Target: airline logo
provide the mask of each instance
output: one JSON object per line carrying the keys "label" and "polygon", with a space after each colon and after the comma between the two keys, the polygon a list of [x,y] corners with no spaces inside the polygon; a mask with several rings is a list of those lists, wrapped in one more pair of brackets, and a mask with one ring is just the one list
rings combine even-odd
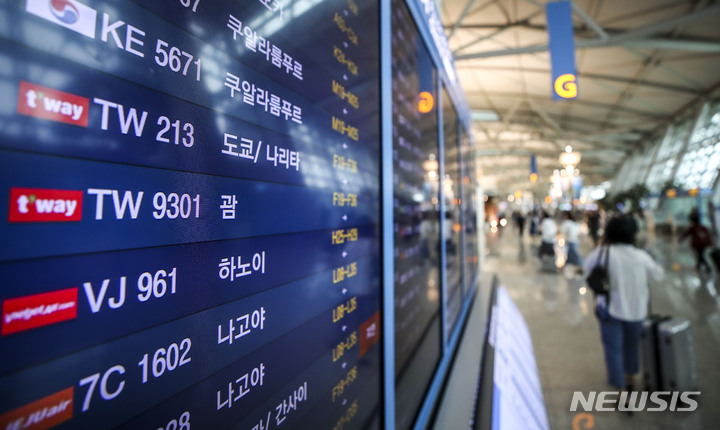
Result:
{"label": "airline logo", "polygon": [[65,321],[75,319],[77,315],[78,301],[78,287],[65,289],[5,300],[2,305],[2,313],[1,332],[3,336]]}
{"label": "airline logo", "polygon": [[97,11],[75,0],[27,0],[26,11],[54,23],[94,39],[96,30],[96,23]]}
{"label": "airline logo", "polygon": [[10,204],[9,221],[13,223],[22,222],[70,222],[82,220],[82,209],[83,191],[25,188],[11,188],[10,195]]}
{"label": "airline logo", "polygon": [[17,112],[21,114],[84,127],[87,127],[88,119],[89,99],[72,94],[33,84],[21,80],[19,87]]}
{"label": "airline logo", "polygon": [[380,338],[381,333],[380,332],[381,326],[380,321],[380,312],[377,312],[367,320],[361,324],[360,328],[359,351],[359,356],[363,357]]}
{"label": "airline logo", "polygon": [[0,428],[6,430],[43,430],[51,428],[71,419],[73,416],[73,402],[74,388],[70,387],[66,389],[4,414],[0,415]]}

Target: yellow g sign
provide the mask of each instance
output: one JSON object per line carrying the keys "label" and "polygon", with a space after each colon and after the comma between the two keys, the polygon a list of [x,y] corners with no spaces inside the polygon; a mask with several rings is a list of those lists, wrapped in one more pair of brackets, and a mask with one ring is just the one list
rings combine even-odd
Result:
{"label": "yellow g sign", "polygon": [[578,91],[576,80],[576,76],[573,74],[565,74],[558,76],[554,83],[554,90],[556,94],[560,97],[565,98],[573,98],[577,97]]}
{"label": "yellow g sign", "polygon": [[595,424],[593,415],[589,413],[579,413],[574,417],[572,422],[573,430],[581,430],[590,429],[594,428],[594,424]]}
{"label": "yellow g sign", "polygon": [[418,109],[419,113],[427,113],[431,112],[434,106],[434,99],[432,94],[426,91],[424,91],[419,94]]}

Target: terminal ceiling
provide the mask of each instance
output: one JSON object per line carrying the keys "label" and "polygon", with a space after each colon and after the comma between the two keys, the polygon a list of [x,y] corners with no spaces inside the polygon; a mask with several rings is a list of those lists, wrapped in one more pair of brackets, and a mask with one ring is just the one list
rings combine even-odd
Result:
{"label": "terminal ceiling", "polygon": [[[583,155],[579,168],[586,185],[595,185],[613,178],[628,155],[643,150],[670,124],[704,101],[720,96],[720,2],[701,0],[572,0],[579,97],[573,100],[553,101],[551,95],[551,74],[544,0],[440,0],[440,11],[461,84],[471,110],[497,112],[498,121],[473,121],[473,130],[485,188],[490,192],[509,193],[519,189],[546,193],[553,170],[562,168],[558,158],[568,144]],[[534,186],[529,182],[530,155],[536,155],[540,179]]]}

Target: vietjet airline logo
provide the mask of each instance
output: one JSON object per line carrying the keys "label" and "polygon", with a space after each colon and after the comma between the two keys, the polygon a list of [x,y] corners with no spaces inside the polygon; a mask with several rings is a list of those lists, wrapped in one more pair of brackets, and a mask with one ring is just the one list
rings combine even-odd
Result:
{"label": "vietjet airline logo", "polygon": [[12,188],[10,192],[10,204],[9,221],[14,223],[19,222],[69,222],[82,220],[82,209],[83,191],[25,188]]}
{"label": "vietjet airline logo", "polygon": [[76,318],[78,305],[78,287],[71,288],[4,300],[2,304],[2,311],[1,332],[3,336],[14,333],[58,323]]}
{"label": "vietjet airline logo", "polygon": [[35,15],[84,35],[90,38],[95,38],[97,11],[75,0],[27,0],[26,11]]}
{"label": "vietjet airline logo", "polygon": [[21,114],[84,127],[87,127],[88,119],[89,99],[72,94],[30,83],[21,80],[19,87],[17,111]]}
{"label": "vietjet airline logo", "polygon": [[4,414],[0,415],[0,428],[7,430],[44,430],[58,425],[73,418],[73,403],[74,387],[70,387],[66,389],[36,401]]}

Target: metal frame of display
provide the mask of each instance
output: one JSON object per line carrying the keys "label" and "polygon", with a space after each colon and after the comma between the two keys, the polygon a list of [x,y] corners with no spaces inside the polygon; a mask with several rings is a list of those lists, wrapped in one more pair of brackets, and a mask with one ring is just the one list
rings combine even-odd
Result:
{"label": "metal frame of display", "polygon": [[[384,396],[384,427],[388,430],[395,428],[395,404],[394,267],[393,252],[394,247],[393,224],[393,205],[392,110],[385,107],[392,106],[392,45],[391,2],[381,2],[380,15],[381,103],[383,107],[381,114],[382,197],[383,299],[382,310],[383,314]],[[445,300],[447,296],[446,267],[446,247],[441,235],[441,258],[440,267],[441,291],[442,353],[426,395],[421,405],[413,428],[419,430],[427,427],[431,418],[468,315],[479,277],[480,265],[469,281],[471,286],[462,300],[461,310],[455,326],[448,337],[446,333],[447,311]],[[436,81],[439,96],[437,102],[439,155],[438,159],[440,179],[444,173],[444,143],[441,87],[445,87],[458,115],[458,140],[461,130],[469,136],[470,147],[475,146],[470,131],[470,113],[461,88],[447,76],[439,50],[432,37],[422,2],[427,0],[405,0],[406,4],[438,70]],[[440,219],[444,219],[445,207],[441,204]],[[463,234],[462,244],[463,250],[466,242]],[[462,142],[458,142],[458,147],[462,149]]]}
{"label": "metal frame of display", "polygon": [[394,243],[393,232],[393,168],[392,145],[392,110],[386,107],[392,106],[392,72],[391,5],[390,1],[380,1],[380,39],[381,125],[381,207],[382,231],[381,235],[382,251],[382,292],[383,298],[382,302],[383,352],[384,360],[383,364],[384,428],[389,430],[394,428],[395,422],[395,389],[394,310],[394,288],[386,287],[394,284],[394,261],[392,249]]}

